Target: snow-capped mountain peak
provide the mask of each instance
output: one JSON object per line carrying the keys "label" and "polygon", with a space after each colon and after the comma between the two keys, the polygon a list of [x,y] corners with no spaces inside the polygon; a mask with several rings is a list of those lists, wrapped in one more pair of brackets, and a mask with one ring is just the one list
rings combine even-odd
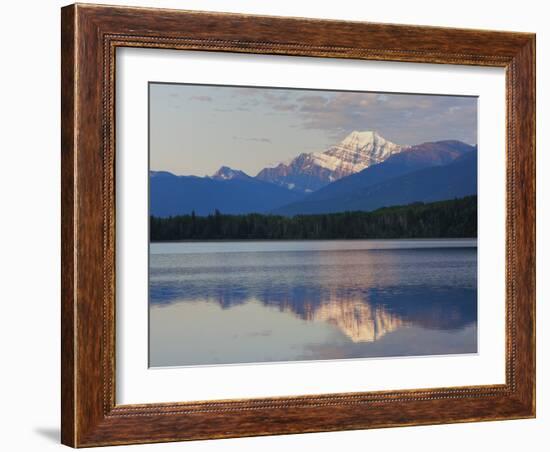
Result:
{"label": "snow-capped mountain peak", "polygon": [[369,144],[371,144],[377,139],[383,138],[374,131],[353,131],[342,140],[341,145],[346,145],[350,146],[363,147]]}
{"label": "snow-capped mountain peak", "polygon": [[218,169],[218,171],[211,176],[212,179],[219,180],[227,180],[238,179],[251,178],[247,174],[240,170],[236,170],[231,168],[227,166],[223,166]]}
{"label": "snow-capped mountain peak", "polygon": [[393,154],[401,151],[402,146],[398,145],[387,140],[374,131],[353,131],[340,142],[321,153],[313,153],[314,157],[318,165],[336,172],[337,179],[362,170],[374,164],[380,163]]}
{"label": "snow-capped mountain peak", "polygon": [[393,154],[400,152],[404,148],[397,144],[390,142],[374,131],[353,131],[340,142],[321,152],[300,155],[287,164],[280,164],[273,168],[265,168],[256,177],[260,179],[279,184],[288,188],[309,192],[341,178],[360,171],[372,165],[380,163]]}

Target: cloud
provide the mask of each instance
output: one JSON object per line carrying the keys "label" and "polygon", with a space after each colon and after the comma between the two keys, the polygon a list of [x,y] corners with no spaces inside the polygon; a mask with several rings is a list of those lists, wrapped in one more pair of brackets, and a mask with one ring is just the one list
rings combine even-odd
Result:
{"label": "cloud", "polygon": [[232,96],[235,97],[248,97],[258,95],[263,90],[258,88],[244,87],[239,87],[237,88],[233,88]]}
{"label": "cloud", "polygon": [[203,95],[196,95],[190,97],[189,100],[193,100],[203,102],[210,102],[213,100],[211,96]]}
{"label": "cloud", "polygon": [[422,141],[442,139],[461,139],[472,143],[476,143],[477,119],[477,100],[471,97],[375,93],[333,92],[328,92],[321,94],[300,96],[297,100],[299,106],[298,110],[302,128],[324,130],[331,138],[339,138],[353,130],[376,130],[389,139],[400,144],[416,144]]}
{"label": "cloud", "polygon": [[[212,102],[213,111],[232,114],[242,113],[256,117],[265,117],[265,121],[277,124],[281,121],[294,130],[320,131],[329,140],[333,142],[341,140],[345,135],[354,130],[375,130],[391,141],[404,145],[447,139],[457,139],[473,144],[477,143],[477,99],[473,97],[372,92],[330,91],[249,87],[219,87],[214,91],[211,86],[208,91],[196,91],[189,94],[191,100],[201,102]],[[266,143],[272,136],[265,139],[240,137],[234,139],[239,139]]]}
{"label": "cloud", "polygon": [[272,143],[271,139],[264,137],[248,137],[236,136],[232,136],[233,140],[242,141],[258,142],[267,143]]}
{"label": "cloud", "polygon": [[256,96],[256,97],[245,102],[244,105],[257,107],[258,106],[262,106],[277,112],[291,112],[296,110],[298,106],[293,100],[292,91],[286,90],[264,89],[251,89]]}
{"label": "cloud", "polygon": [[297,101],[301,103],[300,112],[306,112],[319,113],[327,110],[327,107],[329,100],[327,97],[320,95],[307,95],[299,98]]}
{"label": "cloud", "polygon": [[272,106],[273,109],[277,111],[294,111],[297,109],[297,105],[296,104],[286,103],[282,103],[280,104],[276,104]]}

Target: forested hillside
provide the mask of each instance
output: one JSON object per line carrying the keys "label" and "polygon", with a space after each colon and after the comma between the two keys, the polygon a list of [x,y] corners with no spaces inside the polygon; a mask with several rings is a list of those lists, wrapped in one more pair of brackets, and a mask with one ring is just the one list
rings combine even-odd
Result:
{"label": "forested hillside", "polygon": [[430,203],[416,203],[408,205],[382,208],[371,212],[360,211],[326,214],[286,216],[260,214],[230,215],[224,214],[217,210],[213,215],[199,216],[194,213],[166,218],[150,217],[150,241],[208,240],[253,240],[276,239],[285,240],[330,239],[419,238],[446,238],[477,237],[477,196],[469,196],[464,198]]}

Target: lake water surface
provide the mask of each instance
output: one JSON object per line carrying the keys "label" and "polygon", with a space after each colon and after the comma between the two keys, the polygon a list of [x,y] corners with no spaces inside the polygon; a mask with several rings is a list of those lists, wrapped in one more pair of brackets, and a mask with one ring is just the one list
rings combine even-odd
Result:
{"label": "lake water surface", "polygon": [[150,247],[149,314],[149,366],[172,366],[382,357],[469,353],[477,353],[477,240],[452,240],[376,240],[152,243]]}

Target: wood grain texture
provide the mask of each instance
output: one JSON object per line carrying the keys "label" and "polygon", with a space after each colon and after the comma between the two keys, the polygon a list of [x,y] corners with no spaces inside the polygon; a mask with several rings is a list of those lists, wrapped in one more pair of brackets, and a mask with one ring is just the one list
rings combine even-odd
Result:
{"label": "wood grain texture", "polygon": [[[535,413],[535,39],[533,34],[240,15],[76,4],[62,9],[62,443],[76,447],[337,430],[534,417]],[[507,138],[506,299],[506,384],[502,385],[220,401],[119,406],[115,402],[115,149],[114,80],[117,47],[141,47],[288,55],[505,67],[506,71]]]}

